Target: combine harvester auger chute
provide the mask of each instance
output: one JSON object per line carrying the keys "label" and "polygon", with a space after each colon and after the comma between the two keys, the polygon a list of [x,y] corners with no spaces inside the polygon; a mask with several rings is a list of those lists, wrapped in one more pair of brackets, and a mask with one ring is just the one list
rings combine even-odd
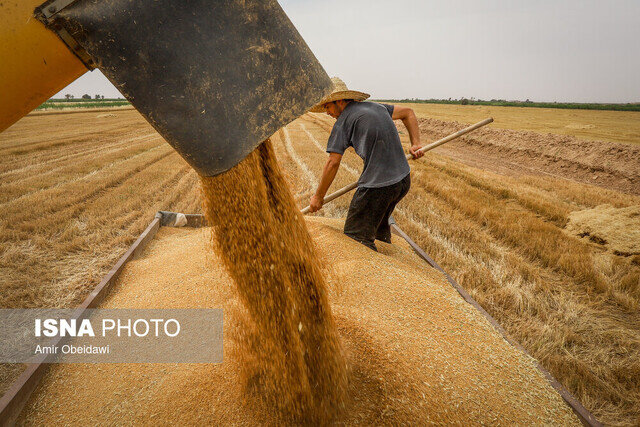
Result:
{"label": "combine harvester auger chute", "polygon": [[200,175],[212,176],[228,170],[247,156],[254,148],[280,128],[305,112],[331,90],[331,81],[276,0],[246,1],[233,0],[176,2],[168,0],[146,0],[133,2],[124,0],[52,0],[43,4],[39,1],[24,2],[16,6],[3,6],[1,57],[12,58],[0,66],[3,98],[0,102],[0,131],[5,129],[84,73],[87,69],[98,68]]}

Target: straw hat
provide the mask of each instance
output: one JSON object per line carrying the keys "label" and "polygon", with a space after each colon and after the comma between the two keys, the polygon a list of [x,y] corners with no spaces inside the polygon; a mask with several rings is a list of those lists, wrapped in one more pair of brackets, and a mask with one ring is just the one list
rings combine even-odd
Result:
{"label": "straw hat", "polygon": [[331,78],[334,88],[330,94],[309,110],[311,112],[321,113],[325,111],[323,105],[326,103],[344,99],[352,99],[358,101],[362,101],[370,97],[369,94],[357,91],[349,90],[344,82],[338,77]]}

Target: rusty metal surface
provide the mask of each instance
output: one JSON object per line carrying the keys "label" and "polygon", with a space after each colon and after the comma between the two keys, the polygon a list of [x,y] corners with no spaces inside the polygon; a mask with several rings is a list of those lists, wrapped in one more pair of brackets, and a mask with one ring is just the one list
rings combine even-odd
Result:
{"label": "rusty metal surface", "polygon": [[221,173],[236,165],[258,145],[288,123],[304,113],[332,90],[332,82],[276,0],[200,0],[184,1],[162,0],[76,0],[46,18],[51,2],[45,3],[38,16],[53,31],[65,30],[91,58],[92,62],[200,175],[209,176]]}

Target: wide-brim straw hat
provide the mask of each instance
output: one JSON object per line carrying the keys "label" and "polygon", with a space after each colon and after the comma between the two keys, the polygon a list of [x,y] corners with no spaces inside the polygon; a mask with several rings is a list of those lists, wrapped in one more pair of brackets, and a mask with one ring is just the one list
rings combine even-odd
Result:
{"label": "wide-brim straw hat", "polygon": [[308,111],[319,113],[325,112],[323,105],[327,103],[343,99],[352,99],[356,101],[362,101],[370,97],[370,95],[366,93],[352,90],[349,90],[344,82],[339,77],[334,77],[331,79],[334,87],[333,91],[316,105]]}

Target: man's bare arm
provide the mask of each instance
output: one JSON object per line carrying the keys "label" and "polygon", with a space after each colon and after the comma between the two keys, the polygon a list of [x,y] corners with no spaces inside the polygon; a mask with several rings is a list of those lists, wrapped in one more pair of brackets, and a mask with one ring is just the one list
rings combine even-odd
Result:
{"label": "man's bare arm", "polygon": [[323,200],[338,171],[342,156],[341,154],[335,153],[330,153],[327,161],[323,169],[322,177],[315,194],[310,198],[310,212],[314,212],[318,210],[322,207],[324,200]]}
{"label": "man's bare arm", "polygon": [[392,117],[393,120],[401,120],[407,129],[408,130],[411,143],[410,151],[414,158],[419,158],[425,154],[418,151],[421,147],[419,126],[414,112],[411,108],[399,105],[394,105]]}

